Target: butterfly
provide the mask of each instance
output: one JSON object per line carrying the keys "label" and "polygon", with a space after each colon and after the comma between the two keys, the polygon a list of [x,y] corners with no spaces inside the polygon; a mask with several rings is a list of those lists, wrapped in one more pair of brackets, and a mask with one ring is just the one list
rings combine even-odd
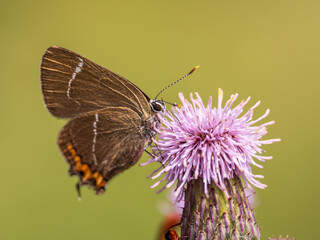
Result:
{"label": "butterfly", "polygon": [[[80,195],[80,185],[90,185],[99,195],[105,191],[105,186],[110,179],[134,165],[139,159],[144,151],[151,143],[156,134],[155,127],[159,126],[161,118],[166,110],[166,105],[163,100],[151,99],[133,83],[121,76],[99,65],[76,53],[61,47],[53,46],[48,48],[42,58],[41,67],[41,86],[45,104],[50,113],[55,117],[70,119],[60,131],[57,142],[62,153],[70,166],[69,174],[79,176],[79,182],[76,186]],[[195,69],[182,78],[192,73]]]}

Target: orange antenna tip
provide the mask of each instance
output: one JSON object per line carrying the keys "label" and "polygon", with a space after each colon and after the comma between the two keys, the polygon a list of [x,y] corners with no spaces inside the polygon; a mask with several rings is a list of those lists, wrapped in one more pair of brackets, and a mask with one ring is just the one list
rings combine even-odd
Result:
{"label": "orange antenna tip", "polygon": [[166,87],[159,92],[155,98],[156,100],[158,96],[165,90],[175,84],[179,82],[190,75],[191,74],[198,68],[199,68],[199,66],[195,66],[190,72],[176,81]]}
{"label": "orange antenna tip", "polygon": [[194,67],[188,74],[189,75],[193,73],[193,72],[201,66],[198,65]]}

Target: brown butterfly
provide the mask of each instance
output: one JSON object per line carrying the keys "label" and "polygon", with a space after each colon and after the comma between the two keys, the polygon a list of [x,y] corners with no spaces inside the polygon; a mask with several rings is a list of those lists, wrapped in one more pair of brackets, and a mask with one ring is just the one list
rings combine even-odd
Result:
{"label": "brown butterfly", "polygon": [[132,166],[138,161],[146,147],[150,145],[155,134],[154,126],[160,124],[160,117],[164,112],[166,108],[164,101],[150,98],[131,82],[117,74],[96,64],[80,55],[64,48],[54,46],[48,48],[42,59],[41,68],[41,76],[42,90],[46,106],[53,116],[70,119],[60,132],[58,138],[58,144],[70,167],[69,174],[80,176],[80,181],[77,186],[79,191],[81,185],[91,185],[99,195],[104,192],[106,183],[114,176]]}

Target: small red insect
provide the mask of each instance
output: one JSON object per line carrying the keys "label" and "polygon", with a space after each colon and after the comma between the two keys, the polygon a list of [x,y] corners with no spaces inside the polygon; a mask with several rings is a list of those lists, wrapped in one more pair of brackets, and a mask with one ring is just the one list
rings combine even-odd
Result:
{"label": "small red insect", "polygon": [[174,229],[172,229],[172,228],[168,230],[165,235],[165,240],[180,240],[180,239],[177,233]]}
{"label": "small red insect", "polygon": [[159,240],[178,240],[180,239],[178,233],[173,229],[176,227],[181,224],[181,216],[180,214],[176,212],[172,212],[171,214],[167,215],[163,223],[161,228],[161,232]]}

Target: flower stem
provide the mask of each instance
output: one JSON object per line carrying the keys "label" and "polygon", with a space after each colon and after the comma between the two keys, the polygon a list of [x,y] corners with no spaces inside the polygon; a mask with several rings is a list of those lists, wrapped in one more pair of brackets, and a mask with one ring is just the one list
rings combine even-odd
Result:
{"label": "flower stem", "polygon": [[181,240],[208,240],[215,239],[219,240],[226,239],[238,240],[243,239],[260,239],[260,233],[258,228],[257,228],[254,216],[248,200],[244,192],[243,186],[239,178],[235,178],[230,180],[225,180],[225,184],[227,188],[224,192],[213,183],[208,186],[209,192],[208,197],[205,197],[203,180],[201,179],[193,180],[188,183],[185,192],[185,203],[181,223]]}

